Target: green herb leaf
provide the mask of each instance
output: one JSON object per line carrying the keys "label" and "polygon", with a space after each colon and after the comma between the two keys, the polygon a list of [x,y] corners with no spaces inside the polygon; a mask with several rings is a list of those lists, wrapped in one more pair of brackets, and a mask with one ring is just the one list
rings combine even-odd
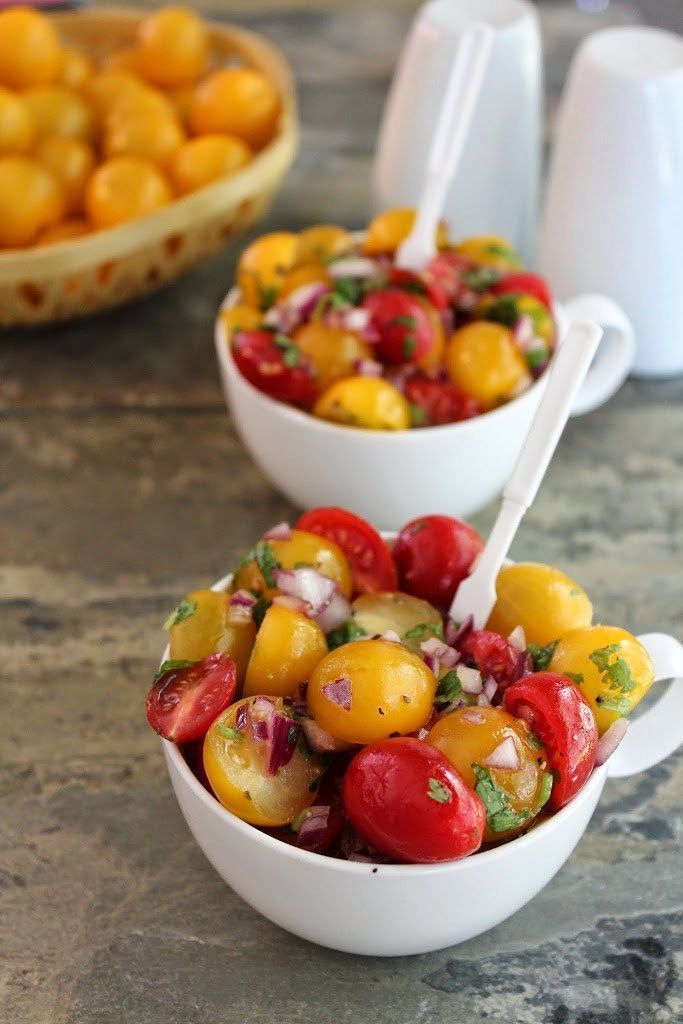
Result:
{"label": "green herb leaf", "polygon": [[443,627],[441,623],[419,623],[407,630],[403,636],[404,640],[417,640],[421,641],[431,636],[433,636],[443,641],[444,637]]}
{"label": "green herb leaf", "polygon": [[244,741],[244,733],[230,727],[221,724],[217,727],[220,735],[223,737],[232,741]]}
{"label": "green herb leaf", "polygon": [[262,310],[267,310],[275,303],[278,297],[278,291],[276,287],[272,286],[264,287],[259,284],[258,288],[260,304]]}
{"label": "green herb leaf", "polygon": [[420,406],[412,402],[408,402],[411,422],[411,427],[420,427],[428,425],[428,416],[425,410]]}
{"label": "green herb leaf", "polygon": [[301,354],[296,344],[284,334],[278,332],[273,339],[275,345],[283,351],[283,361],[284,365],[290,368],[296,366],[300,361]]}
{"label": "green herb leaf", "polygon": [[578,685],[584,682],[584,676],[580,673],[576,673],[565,671],[563,674],[573,682]]}
{"label": "green herb leaf", "polygon": [[527,350],[526,355],[526,360],[528,365],[531,370],[537,369],[544,365],[548,359],[549,354],[547,349],[544,345],[539,347]]}
{"label": "green herb leaf", "polygon": [[607,671],[609,667],[609,659],[610,655],[618,653],[620,649],[620,644],[618,643],[594,650],[589,656],[589,660],[596,666],[601,673]]}
{"label": "green herb leaf", "polygon": [[182,669],[186,668],[194,664],[194,661],[182,659],[171,659],[163,662],[154,677],[154,682],[158,681],[165,674],[170,671]]}
{"label": "green herb leaf", "polygon": [[518,301],[516,295],[504,295],[499,298],[490,305],[484,312],[484,316],[487,321],[492,321],[503,325],[510,328],[514,327],[519,317]]}
{"label": "green herb leaf", "polygon": [[403,354],[405,358],[410,358],[413,354],[417,346],[417,338],[413,333],[405,336],[403,343]]}
{"label": "green herb leaf", "polygon": [[554,641],[546,646],[542,646],[531,643],[527,645],[527,650],[533,661],[535,671],[546,671],[556,648],[558,641]]}
{"label": "green herb leaf", "polygon": [[521,826],[533,815],[528,811],[516,812],[510,805],[507,794],[496,784],[490,771],[473,762],[472,767],[476,779],[475,790],[485,804],[487,815],[487,824],[492,832],[504,832]]}
{"label": "green herb leaf", "polygon": [[410,315],[399,315],[389,320],[389,325],[395,325],[408,327],[411,330],[416,330],[417,326],[417,322],[415,317]]}
{"label": "green herb leaf", "polygon": [[352,641],[368,635],[366,631],[361,627],[357,623],[352,617],[346,623],[327,634],[326,640],[330,651]]}
{"label": "green herb leaf", "polygon": [[463,693],[461,684],[456,670],[452,669],[441,678],[438,685],[435,697],[435,703],[439,706],[446,706],[461,697]]}
{"label": "green herb leaf", "polygon": [[271,602],[262,594],[257,600],[252,609],[252,617],[257,627],[260,627],[267,611],[271,604]]}
{"label": "green herb leaf", "polygon": [[630,703],[625,697],[612,697],[601,695],[596,696],[596,703],[601,709],[615,712],[621,716],[627,715],[631,711]]}
{"label": "green herb leaf", "polygon": [[271,544],[265,541],[261,541],[254,547],[253,557],[256,562],[265,582],[268,587],[275,587],[276,583],[274,571],[280,568],[280,564],[277,560]]}
{"label": "green herb leaf", "polygon": [[522,266],[513,249],[510,246],[495,242],[490,242],[485,248],[486,253],[493,256],[503,257],[510,260],[511,266],[517,268]]}
{"label": "green herb leaf", "polygon": [[540,811],[542,807],[546,804],[550,797],[554,780],[551,772],[542,772],[538,801],[536,805],[536,812]]}
{"label": "green herb leaf", "polygon": [[[617,654],[621,649],[621,645],[617,643],[595,650],[589,655],[589,659],[596,667],[601,674],[602,683],[618,693],[624,694],[630,692],[635,688],[636,684],[627,662]],[[614,660],[610,664],[610,659],[614,656]]]}
{"label": "green herb leaf", "polygon": [[543,745],[539,737],[533,730],[529,729],[527,733],[527,740],[530,746],[534,749],[538,750],[542,749]]}
{"label": "green herb leaf", "polygon": [[396,287],[403,291],[424,296],[428,294],[427,285],[417,278],[409,278],[400,282]]}
{"label": "green herb leaf", "polygon": [[436,779],[430,777],[428,781],[428,787],[427,796],[436,802],[442,804],[449,803],[452,798],[452,793],[443,783]]}
{"label": "green herb leaf", "polygon": [[363,290],[362,286],[358,280],[351,278],[336,278],[334,282],[333,293],[337,296],[344,302],[351,305],[357,305],[360,301],[363,295]]}
{"label": "green herb leaf", "polygon": [[472,290],[477,292],[486,290],[498,282],[501,276],[500,272],[492,268],[482,267],[463,271],[460,276],[463,283]]}
{"label": "green herb leaf", "polygon": [[162,629],[169,630],[175,625],[192,616],[197,608],[197,603],[188,597],[185,597],[175,609],[173,610],[164,623]]}

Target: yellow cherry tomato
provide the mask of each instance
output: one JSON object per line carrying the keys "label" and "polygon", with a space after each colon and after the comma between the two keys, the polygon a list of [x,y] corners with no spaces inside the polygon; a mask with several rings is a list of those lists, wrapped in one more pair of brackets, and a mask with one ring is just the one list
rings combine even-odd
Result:
{"label": "yellow cherry tomato", "polygon": [[128,117],[118,117],[113,114],[104,138],[103,148],[106,157],[131,156],[143,158],[162,167],[170,166],[184,141],[184,134],[176,117],[141,112],[140,114]]}
{"label": "yellow cherry tomato", "polygon": [[97,228],[107,228],[151,213],[170,202],[172,194],[169,184],[154,164],[138,157],[122,156],[106,161],[98,167],[90,179],[86,188],[85,205],[90,219]]}
{"label": "yellow cherry tomato", "polygon": [[56,179],[62,186],[65,203],[66,212],[72,214],[82,212],[86,185],[95,167],[95,155],[91,146],[77,139],[54,136],[48,136],[39,142],[35,151],[36,158]]}
{"label": "yellow cherry tomato", "polygon": [[244,691],[245,695],[264,694],[274,696],[295,696],[301,684],[308,681],[315,667],[327,653],[327,646],[324,634],[316,622],[305,615],[274,603],[268,610],[258,631],[254,648],[247,668]]}
{"label": "yellow cherry tomato", "polygon": [[12,88],[25,88],[54,82],[59,75],[61,64],[61,53],[59,41],[50,20],[36,11],[27,7],[15,7],[0,13],[0,82]]}
{"label": "yellow cherry tomato", "polygon": [[410,427],[410,406],[399,390],[387,381],[379,378],[359,376],[352,376],[336,382],[326,389],[314,405],[313,414],[319,418],[345,425],[377,430],[404,430]]}
{"label": "yellow cherry tomato", "polygon": [[54,177],[40,164],[22,157],[0,157],[0,247],[20,247],[30,244],[45,229],[60,220],[64,211],[64,199],[60,188]]}
{"label": "yellow cherry tomato", "polygon": [[[550,794],[550,781],[546,768],[546,754],[524,721],[515,718],[500,708],[459,708],[443,716],[428,733],[426,742],[444,753],[468,785],[479,791],[486,805],[485,793],[491,793],[491,782],[502,795],[498,804],[487,805],[487,825],[484,838],[488,842],[506,838],[528,826]],[[486,767],[486,761],[507,738],[512,738],[519,761],[519,769]],[[507,811],[502,805],[507,804]]]}
{"label": "yellow cherry tomato", "polygon": [[499,324],[478,320],[461,328],[453,334],[446,347],[445,364],[451,380],[466,393],[479,400],[485,408],[491,408],[510,397],[512,393],[530,379],[526,362],[509,329]]}
{"label": "yellow cherry tomato", "polygon": [[71,48],[65,48],[62,53],[61,67],[59,77],[59,83],[69,89],[80,90],[90,81],[94,73],[94,67],[89,58],[79,51]]}
{"label": "yellow cherry tomato", "polygon": [[191,123],[195,134],[207,134],[212,133],[236,135],[255,149],[261,149],[275,134],[280,113],[280,101],[276,89],[266,76],[254,69],[243,67],[233,67],[215,71],[197,86],[191,113]]}
{"label": "yellow cherry tomato", "polygon": [[191,660],[200,660],[213,653],[223,653],[235,660],[239,684],[243,681],[256,636],[256,626],[253,619],[233,619],[230,615],[230,594],[208,590],[200,590],[189,593],[186,599],[193,608],[191,614],[171,626],[169,632],[170,659]]}
{"label": "yellow cherry tomato", "polygon": [[486,629],[508,636],[518,625],[523,628],[527,642],[542,645],[546,645],[575,629],[588,626],[592,623],[593,610],[591,602],[582,588],[564,572],[551,566],[538,563],[519,563],[501,568],[496,581],[496,602],[489,618]]}
{"label": "yellow cherry tomato", "polygon": [[279,298],[284,299],[300,288],[315,283],[331,284],[331,278],[323,265],[316,263],[298,264],[283,277],[279,293]]}
{"label": "yellow cherry tomato", "polygon": [[402,645],[382,640],[370,640],[348,643],[327,654],[312,672],[307,691],[308,707],[317,724],[338,739],[352,743],[369,744],[396,733],[406,735],[420,728],[430,717],[436,689],[436,678],[420,657]]}
{"label": "yellow cherry tomato", "polygon": [[226,332],[228,342],[230,342],[233,336],[240,331],[245,330],[254,330],[259,329],[262,324],[263,319],[261,313],[252,307],[241,305],[235,305],[234,307],[222,309],[219,315],[222,324]]}
{"label": "yellow cherry tomato", "polygon": [[593,708],[600,734],[604,733],[610,725],[620,717],[629,714],[650,689],[654,679],[654,669],[649,655],[638,639],[620,627],[597,625],[571,631],[559,640],[548,667],[549,671],[567,675],[576,682]]}
{"label": "yellow cherry tomato", "polygon": [[[347,597],[351,596],[353,585],[351,569],[348,560],[342,550],[335,542],[321,536],[305,531],[293,529],[288,540],[280,539],[267,541],[268,553],[282,569],[289,570],[304,566],[310,567],[336,582],[342,594]],[[251,559],[238,568],[234,581],[235,589],[245,589],[271,597],[278,591],[274,585],[267,585],[255,559]]]}
{"label": "yellow cherry tomato", "polygon": [[75,92],[60,86],[42,86],[27,90],[24,94],[24,101],[35,126],[37,138],[55,135],[90,142],[94,136],[94,122],[91,110],[81,97]]}
{"label": "yellow cherry tomato", "polygon": [[179,86],[192,82],[198,78],[204,69],[207,59],[209,46],[208,29],[196,13],[186,7],[172,6],[149,14],[140,23],[137,35],[137,64],[140,71],[149,81],[161,86]]}
{"label": "yellow cherry tomato", "polygon": [[455,251],[477,265],[492,267],[501,271],[508,271],[521,268],[522,264],[517,254],[507,240],[499,236],[490,235],[469,238],[460,242],[454,247]]}
{"label": "yellow cherry tomato", "polygon": [[353,246],[353,238],[350,232],[340,226],[334,225],[322,224],[312,226],[302,231],[299,235],[299,244],[297,259],[297,264],[307,264],[311,263],[326,264],[335,259],[340,258],[349,252]]}
{"label": "yellow cherry tomato", "polygon": [[179,122],[174,107],[166,95],[159,90],[146,86],[140,88],[124,89],[121,95],[112,99],[107,110],[105,118],[105,131],[111,131],[120,123],[141,118],[155,118],[170,121],[179,126]]}
{"label": "yellow cherry tomato", "polygon": [[313,367],[317,382],[321,391],[336,381],[352,376],[357,373],[357,360],[373,358],[371,346],[352,331],[341,328],[330,327],[319,321],[312,321],[296,330],[294,339],[299,348],[309,359]]}
{"label": "yellow cherry tomato", "polygon": [[29,150],[33,142],[35,134],[35,128],[32,117],[25,103],[21,97],[7,89],[0,87],[0,156],[24,154]]}
{"label": "yellow cherry tomato", "polygon": [[[415,220],[415,210],[411,208],[397,208],[384,211],[373,218],[368,226],[363,245],[364,251],[370,255],[376,255],[394,252],[411,231]],[[440,223],[437,232],[437,244],[440,249],[448,246],[448,231],[445,224]]]}
{"label": "yellow cherry tomato", "polygon": [[46,229],[39,236],[35,245],[44,245],[62,242],[88,234],[90,230],[90,225],[84,219],[78,218],[69,218],[71,219],[62,220]]}
{"label": "yellow cherry tomato", "polygon": [[252,242],[244,251],[239,260],[237,270],[237,282],[242,293],[243,301],[250,305],[265,309],[272,305],[276,300],[286,276],[293,266],[296,258],[298,239],[294,233],[277,232],[264,235]]}
{"label": "yellow cherry tomato", "polygon": [[426,313],[432,325],[434,340],[433,344],[426,355],[415,362],[418,367],[425,370],[443,365],[446,342],[443,320],[437,310],[431,302],[420,296],[415,296],[416,301],[420,304]]}
{"label": "yellow cherry tomato", "polygon": [[[203,749],[203,763],[210,785],[221,804],[244,821],[263,827],[274,827],[287,824],[313,802],[317,783],[322,776],[323,768],[321,761],[314,755],[304,753],[297,747],[288,763],[278,769],[276,775],[268,772],[268,742],[254,738],[249,727],[236,735],[237,716],[242,708],[248,708],[255,719],[262,717],[254,707],[255,697],[249,697],[234,704],[219,715],[206,734]],[[289,715],[289,711],[280,699],[275,702],[275,709],[279,714]]]}
{"label": "yellow cherry tomato", "polygon": [[194,88],[191,86],[181,86],[167,91],[166,95],[178,118],[184,129],[189,133],[191,128],[190,119],[190,115],[194,97]]}
{"label": "yellow cherry tomato", "polygon": [[353,603],[353,621],[369,636],[380,635],[389,630],[395,631],[407,647],[419,654],[421,642],[432,636],[440,635],[442,628],[441,614],[428,602],[416,597],[400,592],[378,592],[360,595]]}
{"label": "yellow cherry tomato", "polygon": [[147,90],[140,77],[130,71],[118,69],[102,71],[96,75],[86,84],[85,93],[99,121],[104,121],[114,106],[120,104],[129,97],[134,95],[138,96]]}
{"label": "yellow cherry tomato", "polygon": [[177,192],[182,195],[192,192],[209,184],[230,176],[248,164],[252,156],[251,151],[245,142],[233,136],[207,135],[186,142],[175,152],[170,170],[170,175]]}

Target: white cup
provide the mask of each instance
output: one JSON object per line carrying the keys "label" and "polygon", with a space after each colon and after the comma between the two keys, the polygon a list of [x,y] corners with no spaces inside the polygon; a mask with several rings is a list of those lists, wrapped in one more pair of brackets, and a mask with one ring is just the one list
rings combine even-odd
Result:
{"label": "white cup", "polygon": [[425,176],[427,156],[441,102],[462,31],[470,22],[487,22],[495,31],[493,46],[460,164],[447,196],[443,216],[459,237],[486,234],[503,235],[517,248],[526,264],[533,263],[539,186],[542,77],[540,31],[534,6],[522,0],[431,0],[419,10],[406,41],[390,88],[378,140],[373,177],[374,208],[417,205]]}
{"label": "white cup", "polygon": [[683,371],[683,39],[669,32],[650,28],[626,27],[597,32],[585,41],[574,58],[564,93],[548,186],[540,265],[561,299],[589,287],[605,292],[621,304],[634,324],[637,352],[632,372],[646,377],[666,377]]}

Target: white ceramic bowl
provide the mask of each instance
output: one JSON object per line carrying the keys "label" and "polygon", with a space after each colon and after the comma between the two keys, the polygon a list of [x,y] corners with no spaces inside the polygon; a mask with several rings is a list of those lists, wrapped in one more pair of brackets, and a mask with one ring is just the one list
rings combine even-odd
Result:
{"label": "white ceramic bowl", "polygon": [[[297,849],[254,828],[223,808],[193,775],[177,745],[162,740],[171,783],[183,815],[200,848],[223,879],[258,912],[290,932],[326,947],[357,954],[387,956],[423,953],[466,941],[499,924],[532,899],[563,865],[582,836],[608,777],[623,777],[647,769],[673,752],[683,740],[683,678],[675,678],[653,707],[632,723],[624,741],[605,767],[595,769],[584,788],[570,804],[525,835],[498,847],[459,861],[430,865],[376,865],[344,861]],[[641,638],[652,655],[658,680],[683,676],[683,646],[675,639],[660,633]],[[227,576],[213,587],[224,591],[231,578]]]}
{"label": "white ceramic bowl", "polygon": [[[501,492],[517,458],[545,386],[545,374],[523,395],[484,415],[455,424],[397,432],[383,432],[348,427],[326,422],[263,394],[244,378],[234,362],[220,317],[216,321],[215,338],[217,357],[225,398],[242,442],[270,482],[299,508],[333,505],[348,508],[386,529],[396,529],[418,515],[438,512],[465,518],[481,509]],[[554,310],[560,340],[572,318],[590,319],[609,329],[576,401],[573,415],[594,410],[616,392],[627,376],[634,358],[634,333],[624,313],[609,298],[584,295]],[[239,293],[233,289],[223,306],[236,303]]]}

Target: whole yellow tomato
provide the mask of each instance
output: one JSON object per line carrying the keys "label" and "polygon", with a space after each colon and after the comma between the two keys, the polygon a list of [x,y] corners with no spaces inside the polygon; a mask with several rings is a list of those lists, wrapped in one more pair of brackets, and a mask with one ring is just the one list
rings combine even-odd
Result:
{"label": "whole yellow tomato", "polygon": [[172,200],[170,185],[152,162],[136,157],[122,156],[110,159],[99,166],[91,177],[86,188],[85,204],[89,217],[97,228],[106,228],[152,213]]}
{"label": "whole yellow tomato", "polygon": [[325,264],[348,253],[353,245],[353,238],[350,232],[338,225],[324,224],[318,224],[310,227],[300,232],[297,259],[297,264],[307,264],[312,263]]}
{"label": "whole yellow tomato", "polygon": [[319,662],[311,675],[307,691],[308,708],[319,726],[338,739],[353,743],[368,744],[395,734],[406,735],[419,729],[430,717],[436,689],[436,678],[420,657],[400,644],[379,639],[348,643],[331,652]]}
{"label": "whole yellow tomato", "polygon": [[461,328],[454,333],[447,344],[445,357],[446,367],[452,381],[465,392],[475,398],[486,408],[493,408],[530,380],[527,364],[509,329],[499,324],[482,321],[477,321]]}
{"label": "whole yellow tomato", "polygon": [[95,155],[91,146],[78,139],[55,136],[48,136],[37,143],[35,154],[37,159],[55,178],[61,185],[64,197],[66,213],[75,214],[82,212],[86,185],[95,167]]}
{"label": "whole yellow tomato", "polygon": [[298,243],[297,237],[294,233],[278,232],[264,235],[258,238],[245,249],[239,260],[237,268],[237,282],[242,294],[242,299],[245,303],[265,310],[276,301],[286,276],[293,266],[296,258]]}
{"label": "whole yellow tomato", "polygon": [[197,79],[204,69],[208,57],[209,43],[207,27],[193,10],[179,6],[172,6],[149,14],[142,21],[138,29],[136,66],[146,78],[155,84],[166,87],[184,85]]}
{"label": "whole yellow tomato", "polygon": [[[411,208],[396,208],[384,211],[373,218],[368,226],[363,243],[364,251],[370,255],[393,254],[399,246],[408,236],[413,227],[415,220],[415,210]],[[440,224],[437,233],[437,245],[441,248],[448,246],[448,232],[445,224]]]}
{"label": "whole yellow tomato", "polygon": [[171,178],[178,194],[184,195],[229,176],[248,164],[252,156],[251,151],[245,142],[233,136],[207,135],[185,142],[175,153],[170,170]]}
{"label": "whole yellow tomato", "polygon": [[506,636],[518,626],[523,628],[527,642],[546,646],[574,629],[589,626],[592,620],[593,611],[591,602],[581,587],[562,571],[551,566],[538,563],[518,563],[501,568],[496,581],[496,602],[489,618],[486,628]]}
{"label": "whole yellow tomato", "polygon": [[93,116],[89,107],[77,93],[61,86],[39,86],[24,92],[24,101],[34,124],[37,138],[42,138],[55,135],[89,142],[93,140],[95,131]]}
{"label": "whole yellow tomato", "polygon": [[384,379],[364,376],[353,376],[338,381],[326,389],[314,406],[313,413],[317,417],[344,425],[377,430],[404,430],[409,428],[411,422],[409,405],[402,393],[393,385]]}
{"label": "whole yellow tomato", "polygon": [[125,117],[112,116],[105,134],[103,148],[106,157],[131,156],[143,158],[162,167],[169,167],[180,149],[185,139],[183,131],[175,116],[152,114],[143,112],[136,115]]}
{"label": "whole yellow tomato", "polygon": [[508,271],[522,268],[522,264],[516,252],[507,240],[499,236],[490,235],[469,238],[462,241],[455,246],[455,251],[477,265],[488,266],[503,271]]}
{"label": "whole yellow tomato", "polygon": [[299,348],[309,359],[312,364],[318,386],[321,391],[338,380],[355,375],[357,371],[356,365],[359,360],[372,358],[373,353],[370,345],[353,332],[347,329],[331,327],[319,321],[312,321],[297,329],[294,335],[294,339]]}
{"label": "whole yellow tomato", "polygon": [[230,595],[209,590],[197,590],[187,595],[182,604],[189,613],[169,627],[170,658],[176,660],[198,661],[213,653],[224,653],[236,662],[239,683],[243,681],[256,637],[256,625],[252,619],[234,620],[230,617]]}
{"label": "whole yellow tomato", "polygon": [[27,245],[34,241],[42,231],[59,221],[64,212],[64,196],[55,178],[40,164],[22,157],[2,157],[0,161],[0,247],[18,247]]}
{"label": "whole yellow tomato", "polygon": [[50,20],[31,8],[18,6],[0,13],[0,83],[16,89],[22,89],[54,82],[59,75],[61,64],[61,53],[59,41]]}
{"label": "whole yellow tomato", "polygon": [[620,717],[629,714],[650,689],[654,679],[654,669],[649,655],[638,639],[620,627],[597,625],[573,630],[560,639],[556,646],[548,667],[549,671],[564,674],[577,683],[593,709],[600,734],[604,733],[610,725]]}
{"label": "whole yellow tomato", "polygon": [[314,620],[288,608],[273,604],[268,610],[258,631],[246,674],[244,691],[245,695],[265,694],[275,696],[295,696],[302,683],[307,682],[315,667],[328,652],[324,633]]}
{"label": "whole yellow tomato", "polygon": [[191,113],[191,123],[195,134],[219,133],[238,136],[254,149],[260,149],[271,139],[275,132],[280,113],[280,100],[276,89],[267,77],[255,69],[243,67],[233,67],[215,71],[197,86]]}
{"label": "whole yellow tomato", "polygon": [[30,149],[35,137],[35,128],[31,115],[22,98],[8,89],[0,87],[0,156],[24,154]]}

